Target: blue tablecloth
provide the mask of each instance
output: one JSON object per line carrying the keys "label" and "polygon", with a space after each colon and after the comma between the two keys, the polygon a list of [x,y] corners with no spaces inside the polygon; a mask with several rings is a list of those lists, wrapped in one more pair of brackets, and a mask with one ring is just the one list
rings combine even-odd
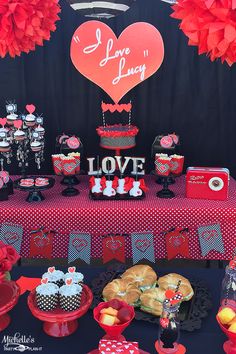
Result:
{"label": "blue tablecloth", "polygon": [[[103,331],[93,319],[91,310],[84,317],[79,320],[79,329],[72,335],[65,338],[53,338],[46,335],[42,329],[42,322],[33,317],[27,306],[27,293],[21,296],[18,304],[11,312],[12,321],[9,327],[0,333],[0,354],[5,354],[3,343],[4,336],[14,336],[18,331],[21,335],[34,338],[35,343],[31,346],[42,347],[41,354],[85,354],[98,346],[99,341],[104,334]],[[213,269],[162,269],[157,272],[162,275],[170,271],[176,271],[180,274],[189,278],[196,278],[204,280],[208,286],[212,294],[213,300],[213,307],[207,318],[203,320],[201,329],[197,330],[192,333],[186,332],[181,332],[180,342],[185,345],[187,349],[187,353],[194,354],[219,354],[224,353],[222,347],[223,343],[226,338],[221,331],[216,323],[215,316],[218,308],[221,283],[224,274],[223,270]],[[126,329],[125,334],[127,340],[137,340],[140,344],[140,348],[147,351],[152,354],[156,353],[154,345],[158,335],[158,326],[145,322],[136,320]],[[16,267],[12,273],[12,279],[17,280],[21,275],[31,277],[40,277],[46,269],[37,267]],[[89,285],[92,279],[105,269],[92,267],[81,270],[85,276],[85,282]]]}

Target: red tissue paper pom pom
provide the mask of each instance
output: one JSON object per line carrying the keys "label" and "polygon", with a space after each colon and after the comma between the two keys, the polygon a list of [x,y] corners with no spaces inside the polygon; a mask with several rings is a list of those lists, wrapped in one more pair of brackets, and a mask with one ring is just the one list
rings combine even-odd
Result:
{"label": "red tissue paper pom pom", "polygon": [[8,52],[11,57],[20,56],[21,52],[29,53],[29,51],[35,50],[36,45],[43,45],[43,40],[50,40],[50,32],[56,30],[55,22],[59,19],[58,14],[60,11],[60,7],[57,0],[0,0],[0,56],[4,58]]}
{"label": "red tissue paper pom pom", "polygon": [[236,0],[179,0],[172,8],[174,11],[171,15],[171,17],[181,20],[180,28],[189,39],[189,45],[198,46],[198,53],[200,54],[207,53],[212,62],[219,57],[222,62],[226,61],[230,67],[236,60]]}

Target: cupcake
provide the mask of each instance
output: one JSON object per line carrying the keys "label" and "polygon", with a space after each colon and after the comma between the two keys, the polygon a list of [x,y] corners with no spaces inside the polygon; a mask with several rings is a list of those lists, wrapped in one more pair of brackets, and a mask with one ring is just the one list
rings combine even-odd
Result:
{"label": "cupcake", "polygon": [[36,119],[35,115],[34,115],[30,113],[31,114],[26,115],[25,120],[25,122],[26,126],[31,127],[33,127],[35,124]]}
{"label": "cupcake", "polygon": [[16,130],[14,133],[14,139],[17,141],[22,141],[24,140],[26,136],[25,137],[25,132],[22,130]]}
{"label": "cupcake", "polygon": [[56,308],[58,304],[58,299],[59,295],[58,294],[59,288],[56,284],[50,283],[49,283],[47,278],[45,278],[41,280],[41,285],[39,285],[36,289],[36,303],[38,308],[43,311],[48,311],[52,310]]}
{"label": "cupcake", "polygon": [[31,141],[30,147],[31,145],[31,149],[33,152],[37,152],[41,151],[42,146],[40,142],[35,140],[32,142]]}
{"label": "cupcake", "polygon": [[10,145],[8,141],[4,140],[2,141],[0,141],[0,152],[9,152],[10,150]]}
{"label": "cupcake", "polygon": [[65,282],[67,278],[68,279],[70,279],[71,278],[73,283],[75,284],[79,284],[81,285],[83,284],[84,276],[82,273],[78,272],[76,272],[76,268],[74,267],[69,267],[68,269],[68,273],[65,274]]}
{"label": "cupcake", "polygon": [[35,128],[35,132],[39,134],[40,137],[43,137],[45,133],[45,129],[41,126],[39,124],[37,128]]}
{"label": "cupcake", "polygon": [[47,278],[49,283],[54,283],[60,287],[61,286],[64,284],[64,273],[62,271],[54,269],[56,268],[54,267],[49,267],[48,270],[48,272],[44,273],[42,277],[43,279]]}
{"label": "cupcake", "polygon": [[17,119],[18,115],[14,113],[10,113],[12,114],[7,115],[7,122],[9,125],[13,125],[14,123]]}
{"label": "cupcake", "polygon": [[68,311],[73,311],[79,308],[80,306],[82,292],[82,288],[79,284],[74,284],[72,278],[68,278],[67,280],[66,278],[66,285],[63,285],[59,290],[59,300],[60,306],[63,310]]}

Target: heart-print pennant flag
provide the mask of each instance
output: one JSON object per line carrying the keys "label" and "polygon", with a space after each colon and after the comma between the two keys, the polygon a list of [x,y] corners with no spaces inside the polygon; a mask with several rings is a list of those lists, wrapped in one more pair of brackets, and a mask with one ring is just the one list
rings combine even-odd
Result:
{"label": "heart-print pennant flag", "polygon": [[154,263],[155,263],[154,244],[154,240],[153,235],[152,233],[148,233],[144,232],[146,233],[132,233],[131,236],[132,250],[133,260],[133,264],[135,264],[139,261],[143,259],[146,259]]}
{"label": "heart-print pennant flag", "polygon": [[52,257],[53,244],[53,240],[55,233],[55,231],[48,230],[48,229],[44,227],[41,227],[36,229],[32,229],[30,233],[31,234],[30,245],[30,257],[40,256],[44,258],[51,259]]}
{"label": "heart-print pennant flag", "polygon": [[6,244],[13,246],[20,255],[20,253],[21,247],[23,234],[23,230],[22,226],[15,224],[7,223],[5,223],[1,225],[0,238],[0,240],[4,242]]}
{"label": "heart-print pennant flag", "polygon": [[99,353],[103,354],[107,353],[114,354],[140,354],[138,342],[116,341],[118,340],[105,340],[101,339],[99,343]]}
{"label": "heart-print pennant flag", "polygon": [[106,263],[114,259],[119,261],[123,263],[125,262],[125,240],[124,236],[119,235],[115,235],[115,236],[110,235],[108,236],[103,238],[102,244],[103,246],[103,263]]}
{"label": "heart-print pennant flag", "polygon": [[72,262],[78,259],[82,260],[88,264],[90,264],[91,258],[91,235],[88,233],[72,232],[69,236],[68,258],[68,263]]}
{"label": "heart-print pennant flag", "polygon": [[198,227],[198,234],[201,250],[202,256],[205,257],[209,252],[213,250],[218,251],[218,252],[223,254],[225,252],[224,247],[221,231],[220,224],[218,224],[220,223],[203,226]]}
{"label": "heart-print pennant flag", "polygon": [[172,259],[179,255],[185,258],[189,258],[189,241],[187,231],[187,229],[181,228],[173,228],[173,229],[165,233],[166,248],[168,260]]}

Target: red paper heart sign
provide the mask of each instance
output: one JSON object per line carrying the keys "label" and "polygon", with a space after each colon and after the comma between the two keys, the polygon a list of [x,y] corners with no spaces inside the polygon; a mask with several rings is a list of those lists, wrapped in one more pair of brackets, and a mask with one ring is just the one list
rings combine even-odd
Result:
{"label": "red paper heart sign", "polygon": [[81,252],[88,244],[87,240],[78,238],[74,238],[76,239],[73,239],[72,244],[73,247],[79,252]]}
{"label": "red paper heart sign", "polygon": [[48,278],[44,278],[42,279],[41,280],[42,285],[43,284],[47,284],[48,282]]}
{"label": "red paper heart sign", "polygon": [[19,240],[19,235],[15,232],[8,232],[4,233],[4,238],[8,244],[13,244]]}
{"label": "red paper heart sign", "polygon": [[119,250],[122,246],[122,245],[121,241],[117,240],[108,240],[106,243],[106,247],[112,251],[113,252],[115,252]]}
{"label": "red paper heart sign", "polygon": [[123,96],[134,87],[148,78],[156,72],[162,64],[164,57],[164,47],[163,40],[160,33],[155,27],[148,23],[142,22],[135,23],[127,27],[121,34],[118,39],[110,27],[103,23],[98,21],[87,21],[77,28],[72,38],[71,45],[71,58],[74,65],[79,72],[87,78],[99,86],[112,98],[115,103],[118,103]]}
{"label": "red paper heart sign", "polygon": [[49,273],[53,273],[55,271],[55,267],[49,267],[48,270]]}
{"label": "red paper heart sign", "polygon": [[23,122],[21,120],[17,120],[13,123],[15,128],[20,129],[22,126]]}
{"label": "red paper heart sign", "polygon": [[5,126],[7,122],[7,118],[0,118],[0,125]]}
{"label": "red paper heart sign", "polygon": [[68,270],[69,273],[74,273],[76,269],[75,267],[69,267]]}
{"label": "red paper heart sign", "polygon": [[36,108],[33,104],[28,104],[26,105],[26,109],[30,114],[34,113],[34,112]]}
{"label": "red paper heart sign", "polygon": [[67,279],[66,280],[66,285],[71,285],[73,280],[71,279],[73,278],[69,278]]}
{"label": "red paper heart sign", "polygon": [[139,239],[141,240],[137,240],[135,243],[136,248],[140,251],[143,252],[144,252],[150,247],[151,243],[148,239]]}

